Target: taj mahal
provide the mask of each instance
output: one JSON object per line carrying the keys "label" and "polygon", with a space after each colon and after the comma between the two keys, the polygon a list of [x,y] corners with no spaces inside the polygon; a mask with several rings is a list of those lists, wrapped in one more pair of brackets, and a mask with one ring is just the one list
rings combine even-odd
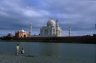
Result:
{"label": "taj mahal", "polygon": [[61,36],[62,34],[62,29],[59,27],[58,22],[58,21],[52,19],[48,21],[46,26],[43,26],[40,30],[40,36]]}

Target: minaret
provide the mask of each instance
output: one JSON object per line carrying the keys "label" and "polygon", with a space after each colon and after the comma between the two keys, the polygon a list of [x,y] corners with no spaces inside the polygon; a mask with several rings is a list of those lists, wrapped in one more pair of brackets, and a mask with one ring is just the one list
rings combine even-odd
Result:
{"label": "minaret", "polygon": [[56,36],[58,36],[58,21],[56,19]]}
{"label": "minaret", "polygon": [[69,36],[70,38],[71,30],[71,26],[69,26]]}
{"label": "minaret", "polygon": [[32,29],[32,24],[30,24],[29,33],[30,38],[31,37]]}

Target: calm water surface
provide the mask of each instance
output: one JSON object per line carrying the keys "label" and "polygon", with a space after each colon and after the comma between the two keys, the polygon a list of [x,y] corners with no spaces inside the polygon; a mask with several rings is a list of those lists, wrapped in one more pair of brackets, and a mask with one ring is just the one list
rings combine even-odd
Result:
{"label": "calm water surface", "polygon": [[23,47],[25,51],[25,55],[40,56],[53,56],[62,57],[62,59],[71,58],[69,59],[73,58],[71,59],[77,59],[82,62],[83,61],[84,63],[84,61],[89,63],[92,62],[90,63],[95,63],[96,55],[96,44],[79,44],[65,43],[47,43],[33,42],[4,42],[0,41],[0,53],[3,54],[15,54],[16,52],[16,44],[19,43],[21,48],[22,47]]}

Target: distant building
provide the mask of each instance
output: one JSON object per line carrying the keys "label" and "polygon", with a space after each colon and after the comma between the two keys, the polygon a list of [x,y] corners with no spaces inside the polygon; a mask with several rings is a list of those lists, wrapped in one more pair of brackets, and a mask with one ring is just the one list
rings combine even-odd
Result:
{"label": "distant building", "polygon": [[29,33],[28,33],[22,29],[23,30],[20,30],[15,33],[15,37],[20,38],[25,38],[29,37]]}
{"label": "distant building", "polygon": [[51,19],[51,21],[50,19],[47,23],[47,26],[43,26],[40,30],[40,36],[61,36],[62,35],[62,31],[58,24],[56,20]]}

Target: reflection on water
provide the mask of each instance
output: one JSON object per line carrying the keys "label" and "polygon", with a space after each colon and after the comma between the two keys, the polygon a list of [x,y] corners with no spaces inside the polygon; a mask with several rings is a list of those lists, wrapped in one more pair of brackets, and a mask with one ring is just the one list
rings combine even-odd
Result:
{"label": "reflection on water", "polygon": [[[96,45],[94,44],[73,44],[69,43],[71,44],[67,43],[46,43],[32,42],[21,42],[19,43],[21,48],[22,47],[23,47],[25,51],[25,55],[40,56],[60,56],[61,58],[61,56],[65,58],[69,58],[80,59],[84,59],[88,61],[90,61],[88,60],[89,58],[91,62],[92,61],[95,61],[96,55]],[[0,42],[0,53],[3,54],[15,54],[16,52],[16,46],[17,42]]]}

